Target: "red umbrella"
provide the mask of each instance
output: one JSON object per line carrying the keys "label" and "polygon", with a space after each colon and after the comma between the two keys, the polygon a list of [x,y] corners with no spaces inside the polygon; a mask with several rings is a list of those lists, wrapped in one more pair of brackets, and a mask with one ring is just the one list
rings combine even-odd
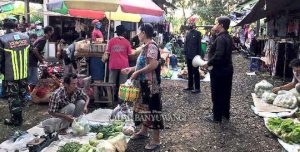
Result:
{"label": "red umbrella", "polygon": [[151,0],[120,0],[121,2],[121,7],[122,11],[126,13],[143,14],[158,16],[162,16],[164,12],[164,11]]}
{"label": "red umbrella", "polygon": [[94,19],[98,19],[100,20],[104,18],[105,17],[105,13],[101,11],[84,10],[73,9],[69,9],[69,13],[71,16],[78,17],[87,18]]}

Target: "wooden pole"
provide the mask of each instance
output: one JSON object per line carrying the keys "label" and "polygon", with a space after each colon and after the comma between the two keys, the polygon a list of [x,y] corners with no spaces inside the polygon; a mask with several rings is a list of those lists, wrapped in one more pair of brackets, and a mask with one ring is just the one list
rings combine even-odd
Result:
{"label": "wooden pole", "polygon": [[30,11],[29,0],[25,0],[24,3],[25,7],[24,5],[25,10],[24,14],[25,14],[26,23],[30,23]]}

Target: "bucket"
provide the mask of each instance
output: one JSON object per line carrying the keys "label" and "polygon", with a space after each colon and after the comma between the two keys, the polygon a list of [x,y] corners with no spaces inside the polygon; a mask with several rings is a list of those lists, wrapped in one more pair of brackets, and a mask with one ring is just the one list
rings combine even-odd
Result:
{"label": "bucket", "polygon": [[250,57],[250,61],[249,70],[252,72],[256,71],[260,71],[261,65],[261,61],[260,57]]}

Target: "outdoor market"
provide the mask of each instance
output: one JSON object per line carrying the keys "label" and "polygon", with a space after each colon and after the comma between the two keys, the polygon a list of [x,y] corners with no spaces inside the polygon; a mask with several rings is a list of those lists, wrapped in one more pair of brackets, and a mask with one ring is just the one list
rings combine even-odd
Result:
{"label": "outdoor market", "polygon": [[300,146],[300,22],[300,1],[290,0],[138,0],[1,0],[0,6],[0,152],[124,152],[161,151],[168,152],[207,151],[211,152],[244,151],[300,152]]}

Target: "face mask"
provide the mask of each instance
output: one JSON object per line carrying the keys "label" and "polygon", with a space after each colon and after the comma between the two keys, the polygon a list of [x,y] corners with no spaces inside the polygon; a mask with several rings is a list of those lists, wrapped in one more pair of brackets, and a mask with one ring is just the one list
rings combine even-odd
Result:
{"label": "face mask", "polygon": [[96,28],[99,29],[101,29],[101,24],[96,24]]}
{"label": "face mask", "polygon": [[36,25],[36,29],[40,30],[41,28],[42,30],[42,26],[38,25],[37,27]]}

